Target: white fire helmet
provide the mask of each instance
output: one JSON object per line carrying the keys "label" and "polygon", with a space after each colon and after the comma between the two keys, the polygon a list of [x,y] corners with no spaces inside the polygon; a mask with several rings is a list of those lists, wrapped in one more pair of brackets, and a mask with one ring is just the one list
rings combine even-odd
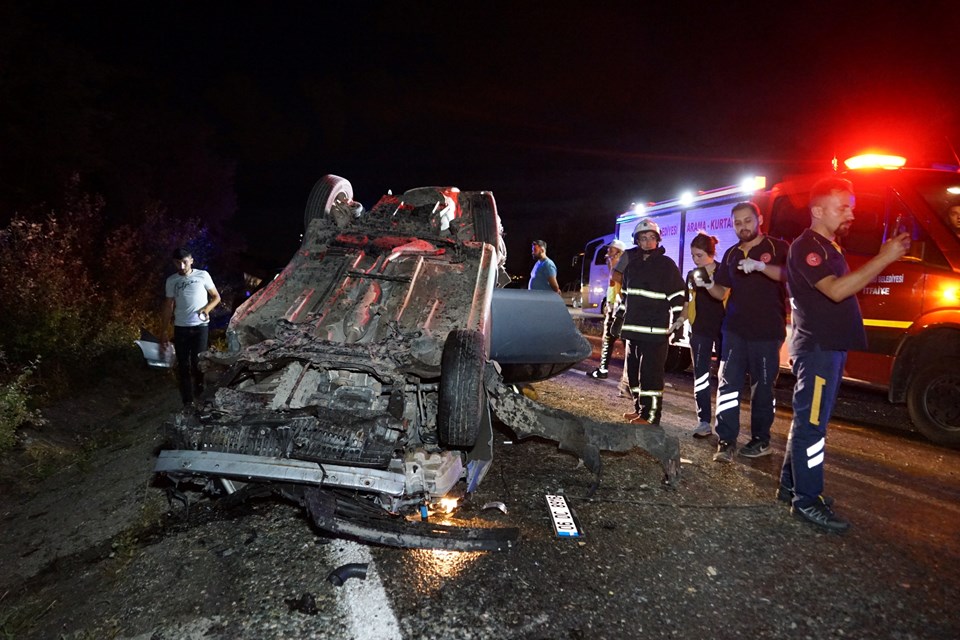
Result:
{"label": "white fire helmet", "polygon": [[646,218],[639,221],[633,232],[634,243],[639,244],[637,241],[637,236],[642,233],[650,231],[656,233],[658,244],[662,238],[659,226],[651,219]]}

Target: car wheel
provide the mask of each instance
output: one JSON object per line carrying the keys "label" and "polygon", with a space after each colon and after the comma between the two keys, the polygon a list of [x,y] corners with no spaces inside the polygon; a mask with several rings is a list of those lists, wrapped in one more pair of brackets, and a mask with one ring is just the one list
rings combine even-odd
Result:
{"label": "car wheel", "polygon": [[910,418],[921,434],[936,443],[953,445],[960,444],[960,372],[955,361],[939,360],[922,367],[914,376],[908,389],[907,402]]}
{"label": "car wheel", "polygon": [[440,441],[448,446],[456,448],[469,448],[475,444],[481,427],[483,405],[485,398],[483,383],[485,360],[485,339],[480,331],[456,330],[449,333],[442,352],[437,424]]}
{"label": "car wheel", "polygon": [[353,189],[351,183],[344,178],[334,175],[325,175],[316,182],[312,189],[307,202],[304,219],[304,230],[306,231],[311,221],[316,218],[329,215],[338,198],[348,201],[353,199]]}
{"label": "car wheel", "polygon": [[496,248],[500,252],[501,239],[500,225],[495,202],[491,193],[487,192],[470,193],[468,198],[462,197],[468,194],[461,194],[461,212],[473,222],[475,240],[489,244]]}

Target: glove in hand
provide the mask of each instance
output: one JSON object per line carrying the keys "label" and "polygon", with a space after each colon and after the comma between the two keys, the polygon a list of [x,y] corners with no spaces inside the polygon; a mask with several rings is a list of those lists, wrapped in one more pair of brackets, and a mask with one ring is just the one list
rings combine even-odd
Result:
{"label": "glove in hand", "polygon": [[759,272],[763,271],[766,267],[766,263],[761,261],[747,258],[738,263],[738,269],[742,271],[746,274],[756,271]]}

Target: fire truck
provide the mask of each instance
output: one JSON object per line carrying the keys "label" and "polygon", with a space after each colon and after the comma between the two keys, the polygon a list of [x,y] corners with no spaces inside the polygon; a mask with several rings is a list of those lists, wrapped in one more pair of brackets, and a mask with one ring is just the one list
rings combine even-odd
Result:
{"label": "fire truck", "polygon": [[[844,373],[846,381],[883,389],[891,403],[906,403],[913,426],[930,440],[944,444],[960,445],[960,230],[952,227],[946,211],[960,203],[960,171],[955,167],[921,168],[909,166],[903,157],[871,155],[848,158],[845,170],[833,174],[852,181],[856,198],[855,221],[848,236],[839,240],[851,269],[857,269],[877,253],[883,242],[900,231],[911,233],[910,253],[889,266],[858,294],[869,345],[866,351],[850,351]],[[588,242],[584,270],[584,310],[589,312],[587,288],[593,301],[594,264],[602,255],[603,239],[616,237],[632,245],[632,229],[640,217],[653,217],[663,230],[663,245],[685,274],[692,266],[687,249],[694,233],[701,229],[719,238],[718,255],[737,242],[730,224],[731,203],[743,199],[754,200],[763,211],[763,232],[790,242],[809,226],[808,189],[826,173],[783,181],[767,190],[759,179],[743,188],[728,187],[690,197],[657,203],[640,212],[626,212],[617,218],[615,234]],[[686,365],[689,360],[676,356],[671,359],[675,369]],[[781,367],[790,368],[785,347],[782,352]]]}

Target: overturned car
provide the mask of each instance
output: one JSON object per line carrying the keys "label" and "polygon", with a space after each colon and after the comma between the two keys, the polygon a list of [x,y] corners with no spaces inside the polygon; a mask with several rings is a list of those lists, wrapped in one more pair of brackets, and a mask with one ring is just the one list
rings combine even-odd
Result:
{"label": "overturned car", "polygon": [[430,187],[383,196],[369,212],[353,199],[351,183],[334,175],[317,182],[307,203],[303,244],[280,275],[238,308],[227,330],[228,351],[209,351],[201,358],[207,386],[197,408],[177,413],[166,426],[168,445],[159,455],[155,470],[173,482],[173,492],[191,486],[229,495],[240,487],[266,489],[301,502],[319,530],[385,545],[470,550],[506,548],[517,535],[517,530],[452,528],[417,517],[450,493],[472,493],[493,461],[493,414],[520,438],[538,436],[557,441],[560,447],[577,455],[600,478],[600,450],[646,449],[662,464],[667,482],[675,484],[679,471],[679,444],[658,427],[639,430],[631,425],[601,423],[538,405],[511,386],[556,375],[588,356],[591,347],[574,326],[561,298],[553,294],[503,289],[505,252],[501,225],[492,193]]}

